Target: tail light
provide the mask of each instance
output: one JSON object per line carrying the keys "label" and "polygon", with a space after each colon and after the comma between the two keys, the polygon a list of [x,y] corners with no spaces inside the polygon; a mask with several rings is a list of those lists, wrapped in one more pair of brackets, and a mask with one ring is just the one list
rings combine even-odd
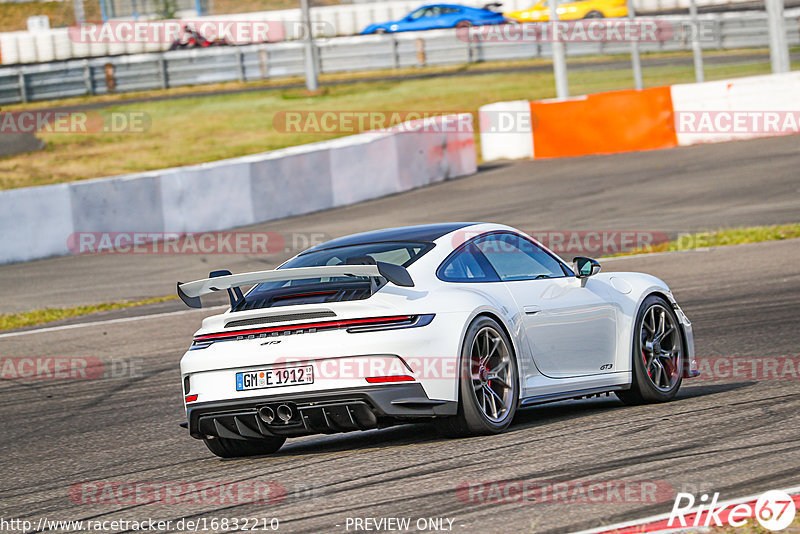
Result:
{"label": "tail light", "polygon": [[389,376],[367,377],[366,380],[369,383],[380,383],[403,382],[414,381],[414,377],[407,375],[400,375],[396,376]]}
{"label": "tail light", "polygon": [[194,344],[199,348],[203,348],[210,343],[217,341],[252,339],[273,336],[315,332],[323,330],[329,330],[346,329],[348,333],[354,333],[426,326],[433,320],[434,314],[425,315],[410,315],[338,320],[299,324],[285,326],[269,327],[199,335],[194,337]]}

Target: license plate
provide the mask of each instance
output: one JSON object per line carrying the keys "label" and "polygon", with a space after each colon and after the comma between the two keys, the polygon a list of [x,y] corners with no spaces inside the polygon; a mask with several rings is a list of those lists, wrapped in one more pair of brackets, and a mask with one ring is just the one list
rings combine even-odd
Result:
{"label": "license plate", "polygon": [[306,366],[282,367],[275,367],[268,369],[254,371],[240,372],[236,372],[236,390],[241,391],[270,388],[294,385],[309,384],[313,383],[313,365],[304,365]]}

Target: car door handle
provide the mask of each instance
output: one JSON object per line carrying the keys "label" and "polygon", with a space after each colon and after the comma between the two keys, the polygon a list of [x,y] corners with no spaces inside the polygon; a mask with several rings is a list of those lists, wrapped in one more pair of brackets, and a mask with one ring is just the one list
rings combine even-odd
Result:
{"label": "car door handle", "polygon": [[534,315],[537,313],[542,311],[542,308],[538,306],[529,305],[523,307],[523,310],[526,315]]}

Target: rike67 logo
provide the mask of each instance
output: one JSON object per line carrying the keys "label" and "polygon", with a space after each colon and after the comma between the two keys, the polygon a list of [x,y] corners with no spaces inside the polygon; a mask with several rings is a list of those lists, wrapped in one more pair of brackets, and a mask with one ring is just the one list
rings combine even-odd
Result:
{"label": "rike67 logo", "polygon": [[675,500],[672,511],[666,526],[675,528],[684,527],[721,527],[725,526],[740,527],[747,525],[749,519],[755,519],[763,528],[776,532],[786,529],[794,520],[797,506],[800,496],[793,496],[783,491],[773,490],[766,492],[755,500],[723,503],[718,503],[719,493],[715,493],[709,502],[707,494],[702,495],[699,500],[699,506],[695,506],[695,497],[689,493],[678,493]]}

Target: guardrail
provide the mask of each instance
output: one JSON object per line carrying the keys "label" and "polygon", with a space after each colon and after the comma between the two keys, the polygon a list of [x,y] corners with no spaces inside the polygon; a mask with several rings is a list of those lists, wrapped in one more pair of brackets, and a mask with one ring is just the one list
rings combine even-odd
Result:
{"label": "guardrail", "polygon": [[[303,47],[299,41],[267,44],[116,56],[0,68],[0,105],[80,96],[148,90],[235,81],[250,81],[301,76],[304,68]],[[497,42],[460,39],[454,30],[433,31],[323,39],[316,42],[319,73],[326,73],[482,62],[551,57],[550,43],[513,41]],[[713,25],[713,38],[701,42],[704,49],[731,49],[769,46],[766,15],[760,12],[704,14],[700,20]],[[568,42],[565,47],[569,56],[625,54],[631,50],[628,42]],[[642,42],[639,49],[644,52],[689,50],[692,44],[686,39],[673,39],[665,42]],[[787,11],[787,38],[790,45],[800,45],[799,10]],[[679,17],[659,17],[659,20],[686,20]]]}
{"label": "guardrail", "polygon": [[[50,61],[163,51],[169,48],[170,42],[144,42],[138,41],[89,43],[72,41],[67,27],[33,32],[20,31],[0,33],[0,65],[27,64]],[[315,7],[311,12],[312,23],[311,30],[315,37],[330,37],[355,35],[371,24],[400,19],[424,3],[420,0],[388,0],[355,4],[344,4]],[[299,38],[303,27],[300,9],[286,9],[236,14],[215,15],[202,17],[194,15],[187,17],[193,22],[253,21],[268,22],[271,26],[282,25],[286,40]],[[636,13],[652,15],[672,13],[688,9],[690,0],[632,0]],[[741,9],[745,6],[756,11],[762,8],[764,0],[695,0],[701,10],[718,11]],[[509,12],[530,8],[534,4],[534,0],[502,0],[502,11]],[[459,0],[462,4],[480,7],[488,0]],[[112,12],[108,13],[112,17],[132,17],[130,12]],[[800,0],[784,0],[787,7],[796,5]],[[152,17],[136,17],[140,22]]]}

